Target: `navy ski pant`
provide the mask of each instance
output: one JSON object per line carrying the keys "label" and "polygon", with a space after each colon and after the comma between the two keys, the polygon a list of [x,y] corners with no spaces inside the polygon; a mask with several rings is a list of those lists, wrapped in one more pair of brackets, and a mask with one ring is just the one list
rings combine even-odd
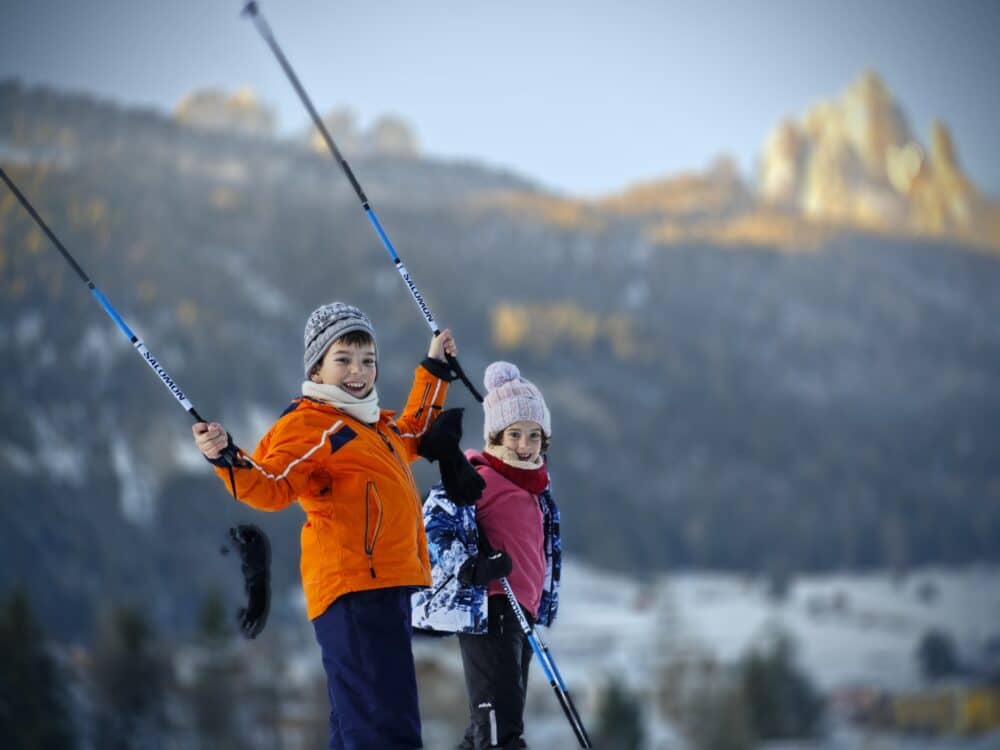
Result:
{"label": "navy ski pant", "polygon": [[416,680],[411,641],[410,587],[394,587],[349,593],[338,598],[313,623],[326,671],[330,706],[330,750],[414,750],[422,747]]}

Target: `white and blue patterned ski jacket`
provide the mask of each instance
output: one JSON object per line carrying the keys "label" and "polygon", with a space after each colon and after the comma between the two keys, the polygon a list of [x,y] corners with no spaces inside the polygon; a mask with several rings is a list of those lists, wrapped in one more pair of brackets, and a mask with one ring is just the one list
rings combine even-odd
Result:
{"label": "white and blue patterned ski jacket", "polygon": [[[461,585],[457,575],[463,563],[478,554],[478,535],[475,506],[457,506],[449,500],[440,482],[433,486],[423,505],[423,515],[432,570],[432,586],[414,593],[412,600],[412,624],[415,629],[448,633],[485,633],[487,629],[487,586]],[[546,559],[546,571],[537,620],[538,624],[550,627],[558,610],[558,595],[561,566],[561,545],[558,510],[548,487],[538,498],[543,517],[544,550]]]}

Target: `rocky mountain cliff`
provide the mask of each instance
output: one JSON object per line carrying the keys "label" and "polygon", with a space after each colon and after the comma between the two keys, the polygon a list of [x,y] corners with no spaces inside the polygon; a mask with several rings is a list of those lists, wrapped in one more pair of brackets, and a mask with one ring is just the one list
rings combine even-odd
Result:
{"label": "rocky mountain cliff", "polygon": [[947,237],[1000,249],[1000,237],[997,206],[980,193],[963,172],[947,126],[941,121],[934,122],[927,147],[923,145],[911,129],[902,108],[877,74],[869,70],[837,98],[817,102],[798,120],[783,119],[768,136],[759,162],[759,195],[768,204],[795,211],[811,219],[874,229]]}
{"label": "rocky mountain cliff", "polygon": [[946,125],[940,120],[933,125],[926,147],[912,131],[902,107],[875,72],[863,73],[841,96],[815,103],[800,119],[781,119],[764,141],[755,176],[742,176],[731,158],[721,157],[704,170],[636,184],[598,200],[581,200],[571,197],[501,196],[495,202],[519,215],[530,214],[557,227],[579,229],[605,227],[623,219],[642,221],[648,238],[655,243],[701,242],[719,246],[752,246],[785,252],[816,248],[843,232],[939,240],[992,252],[1000,252],[1000,204],[977,188],[965,174]]}

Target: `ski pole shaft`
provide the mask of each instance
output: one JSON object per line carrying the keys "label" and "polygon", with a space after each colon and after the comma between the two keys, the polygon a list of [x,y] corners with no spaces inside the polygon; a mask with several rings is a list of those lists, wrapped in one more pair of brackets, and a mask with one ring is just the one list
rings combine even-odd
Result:
{"label": "ski pole shaft", "polygon": [[540,648],[546,656],[554,675],[562,690],[568,693],[568,689],[553,657],[552,657],[547,645],[537,630],[532,627],[532,634],[538,643]]}
{"label": "ski pole shaft", "polygon": [[521,628],[528,640],[542,667],[570,725],[576,736],[581,748],[594,748],[577,710],[549,651],[528,621],[514,595],[507,578],[503,577],[500,581],[510,605],[513,610]]}
{"label": "ski pole shaft", "polygon": [[[133,347],[154,372],[174,398],[192,417],[197,423],[206,421],[198,412],[177,384],[144,343],[129,327],[101,291],[90,278],[5,171],[0,167],[0,176],[26,211],[46,235],[74,270],[109,317],[114,321]],[[228,461],[235,462],[236,458],[235,448],[229,447],[223,454]]]}
{"label": "ski pole shaft", "polygon": [[[277,60],[322,137],[334,159],[339,165],[355,191],[365,213],[434,336],[440,335],[440,329],[430,309],[384,230],[360,184],[347,161],[343,156],[277,41],[261,11],[257,2],[250,0],[244,7],[242,15],[249,17]],[[482,402],[483,398],[464,372],[456,358],[446,354],[448,364],[478,401]]]}

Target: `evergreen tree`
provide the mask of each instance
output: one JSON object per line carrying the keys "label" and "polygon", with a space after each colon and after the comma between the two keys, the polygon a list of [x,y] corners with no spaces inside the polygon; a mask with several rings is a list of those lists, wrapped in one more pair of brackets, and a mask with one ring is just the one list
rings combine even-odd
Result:
{"label": "evergreen tree", "polygon": [[75,741],[62,674],[48,652],[43,631],[35,619],[24,591],[18,587],[6,597],[0,609],[0,745],[7,750],[58,750],[75,747]]}
{"label": "evergreen tree", "polygon": [[929,681],[958,674],[961,669],[954,641],[947,633],[937,630],[930,630],[922,637],[916,648],[916,656],[919,662],[924,677]]}
{"label": "evergreen tree", "polygon": [[684,717],[684,731],[697,750],[751,750],[754,743],[748,717],[745,697],[741,686],[733,684],[723,677],[717,677],[713,682],[713,675],[707,674],[705,683],[695,691]]}
{"label": "evergreen tree", "polygon": [[233,622],[227,615],[226,605],[221,594],[217,589],[213,589],[206,596],[202,603],[198,619],[198,630],[199,640],[209,645],[217,644],[226,640],[234,633]]}
{"label": "evergreen tree", "polygon": [[238,748],[243,746],[239,739],[238,723],[234,708],[237,704],[237,675],[239,667],[232,648],[233,629],[228,625],[225,604],[222,597],[216,590],[205,597],[200,613],[198,640],[201,650],[197,676],[190,695],[191,705],[195,725],[203,746],[225,750]]}
{"label": "evergreen tree", "polygon": [[822,700],[810,680],[795,667],[793,645],[787,636],[779,635],[769,651],[762,653],[754,650],[743,664],[743,688],[749,710],[750,722],[756,737],[763,740],[811,737],[817,734],[822,713]]}
{"label": "evergreen tree", "polygon": [[95,733],[98,747],[108,750],[127,750],[136,746],[152,748],[160,746],[165,725],[165,702],[168,697],[169,672],[167,662],[150,624],[139,608],[125,606],[104,615],[98,625],[92,672],[95,691]]}
{"label": "evergreen tree", "polygon": [[617,680],[613,680],[603,690],[598,704],[596,730],[593,736],[594,746],[606,750],[640,750],[644,744],[644,732],[641,708],[636,697],[628,692]]}

